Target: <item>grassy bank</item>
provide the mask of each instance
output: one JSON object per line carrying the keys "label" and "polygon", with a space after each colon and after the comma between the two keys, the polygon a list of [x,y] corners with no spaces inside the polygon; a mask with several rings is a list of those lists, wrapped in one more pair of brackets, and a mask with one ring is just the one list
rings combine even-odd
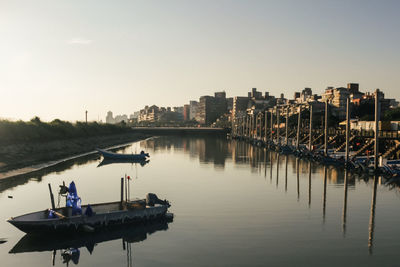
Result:
{"label": "grassy bank", "polygon": [[28,122],[19,121],[13,122],[4,120],[0,121],[0,172],[5,172],[11,170],[49,161],[61,159],[75,155],[92,151],[97,147],[102,148],[143,139],[149,136],[141,134],[134,134],[129,127],[122,125],[99,124],[94,122],[90,123],[73,123],[57,120],[48,123],[42,122],[39,118],[35,118]]}
{"label": "grassy bank", "polygon": [[117,134],[128,133],[131,129],[123,124],[114,125],[108,124],[100,124],[96,122],[91,122],[87,123],[79,122],[73,123],[56,119],[49,123],[42,122],[37,116],[30,121],[16,121],[0,120],[0,144],[5,145],[10,144],[34,142],[38,142],[69,139]]}

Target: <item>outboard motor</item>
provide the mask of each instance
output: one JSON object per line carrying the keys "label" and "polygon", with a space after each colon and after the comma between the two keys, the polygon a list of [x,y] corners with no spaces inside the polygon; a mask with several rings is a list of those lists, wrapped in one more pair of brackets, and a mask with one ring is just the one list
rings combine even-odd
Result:
{"label": "outboard motor", "polygon": [[146,205],[149,206],[154,206],[155,204],[168,205],[169,208],[171,206],[167,200],[162,200],[158,198],[156,194],[152,193],[148,193],[146,196]]}

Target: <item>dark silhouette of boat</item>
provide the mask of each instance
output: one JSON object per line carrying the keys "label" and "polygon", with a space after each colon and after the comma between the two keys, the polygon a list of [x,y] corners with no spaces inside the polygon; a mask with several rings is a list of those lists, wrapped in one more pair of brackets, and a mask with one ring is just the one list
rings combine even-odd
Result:
{"label": "dark silhouette of boat", "polygon": [[113,159],[103,158],[103,160],[96,166],[98,167],[105,166],[105,165],[121,163],[139,164],[142,166],[143,166],[150,162],[150,160],[146,159]]}
{"label": "dark silhouette of boat", "polygon": [[121,239],[126,242],[131,243],[141,242],[147,239],[148,235],[152,234],[158,231],[164,231],[168,230],[168,224],[173,221],[173,216],[166,216],[164,219],[157,221],[115,227],[104,229],[104,231],[92,233],[84,233],[72,235],[43,235],[27,234],[21,238],[18,242],[8,253],[42,252],[73,248],[78,249],[76,248],[86,247],[91,254],[95,245],[104,242]]}
{"label": "dark silhouette of boat", "polygon": [[97,148],[96,150],[100,153],[101,153],[104,158],[105,159],[124,160],[129,160],[127,159],[134,160],[146,160],[149,156],[150,158],[149,153],[144,153],[146,152],[142,151],[138,154],[125,154],[115,153]]}

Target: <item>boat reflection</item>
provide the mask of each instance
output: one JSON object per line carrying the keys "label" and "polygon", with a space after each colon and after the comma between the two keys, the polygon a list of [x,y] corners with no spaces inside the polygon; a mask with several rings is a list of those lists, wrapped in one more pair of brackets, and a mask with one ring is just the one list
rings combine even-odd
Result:
{"label": "boat reflection", "polygon": [[[53,251],[53,265],[55,265],[55,256],[57,251],[60,251],[63,263],[68,265],[71,261],[75,264],[79,264],[80,249],[85,247],[91,255],[92,254],[95,246],[101,243],[115,240],[122,239],[123,247],[124,251],[126,247],[130,250],[132,243],[137,243],[146,240],[149,235],[159,231],[164,231],[168,230],[168,224],[173,221],[172,217],[169,217],[161,221],[144,223],[109,229],[96,233],[89,233],[71,236],[53,236],[33,235],[27,234],[21,238],[18,243],[8,252],[14,254],[20,253]],[[131,251],[127,251],[128,256],[132,254]]]}
{"label": "boat reflection", "polygon": [[139,164],[143,167],[144,166],[150,162],[150,160],[136,159],[103,159],[97,166],[97,167],[101,167],[106,165],[122,163]]}

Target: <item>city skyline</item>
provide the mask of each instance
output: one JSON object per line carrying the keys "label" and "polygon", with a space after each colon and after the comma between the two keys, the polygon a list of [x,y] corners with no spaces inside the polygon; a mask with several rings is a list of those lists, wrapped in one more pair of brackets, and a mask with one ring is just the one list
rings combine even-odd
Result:
{"label": "city skyline", "polygon": [[216,91],[226,91],[228,96],[241,96],[254,87],[263,92],[268,91],[271,95],[291,97],[294,92],[309,87],[320,95],[327,86],[339,87],[351,82],[360,83],[360,90],[365,92],[380,88],[388,98],[400,98],[398,91],[400,65],[397,44],[400,40],[397,30],[400,25],[400,21],[396,13],[400,5],[395,1],[348,1],[344,2],[322,1],[254,1],[250,4],[246,1],[168,1],[126,2],[117,4],[105,1],[67,2],[37,1],[2,1],[0,5],[0,23],[4,40],[0,45],[2,61],[0,65],[0,117],[28,120],[35,116],[47,121],[58,118],[64,120],[84,120],[87,109],[89,121],[103,119],[110,109],[116,114],[131,114],[147,105],[170,106],[181,106],[204,95],[212,95]]}

